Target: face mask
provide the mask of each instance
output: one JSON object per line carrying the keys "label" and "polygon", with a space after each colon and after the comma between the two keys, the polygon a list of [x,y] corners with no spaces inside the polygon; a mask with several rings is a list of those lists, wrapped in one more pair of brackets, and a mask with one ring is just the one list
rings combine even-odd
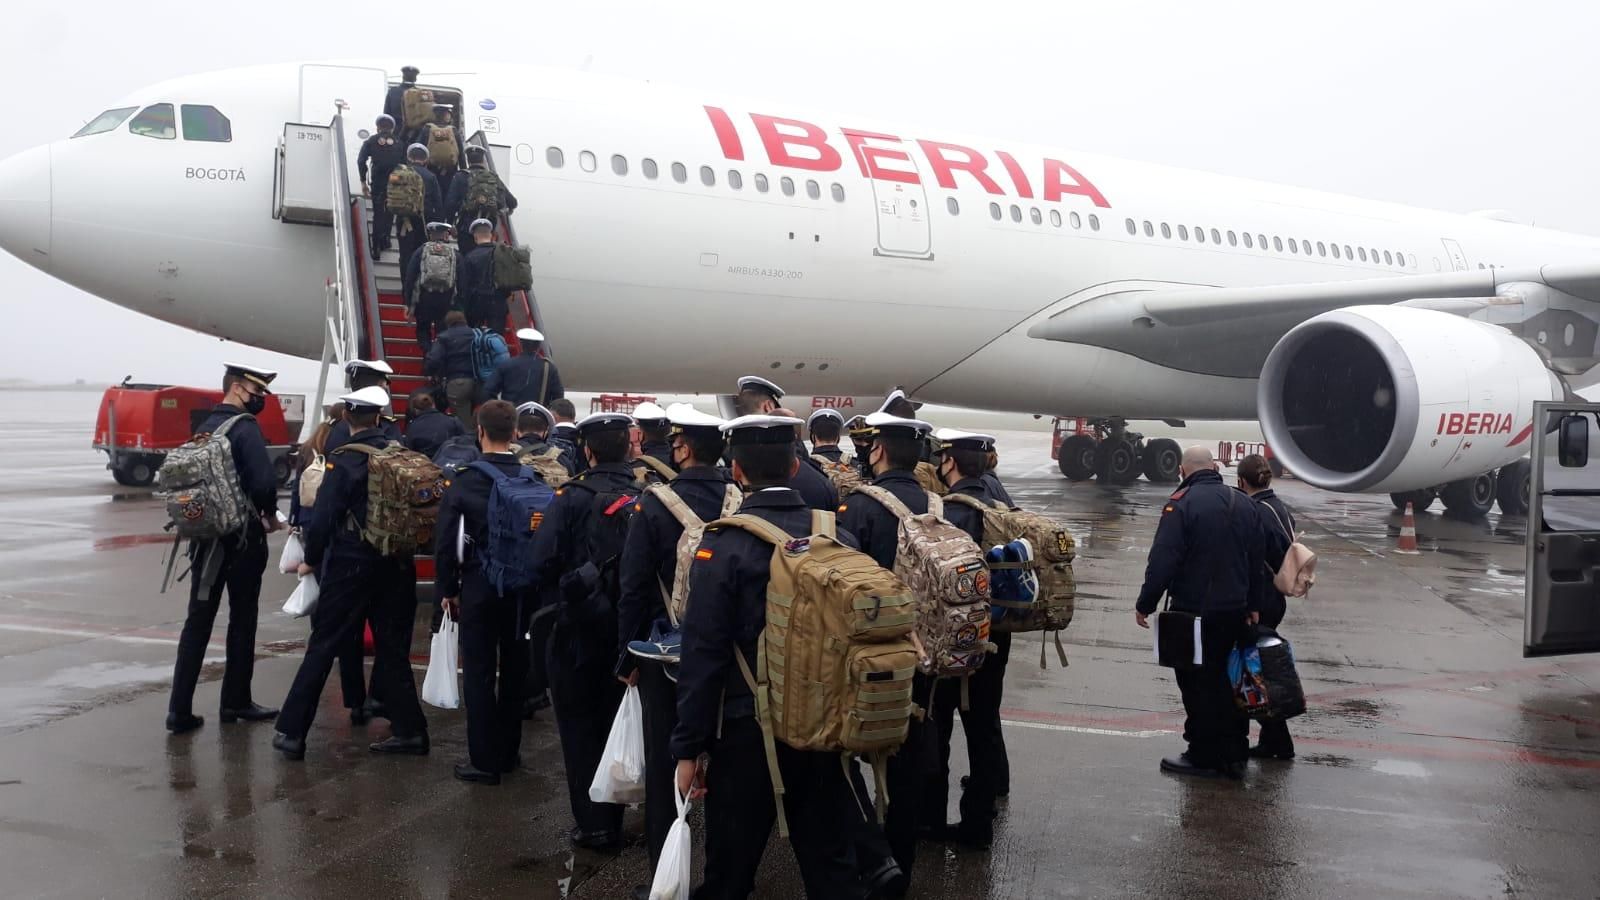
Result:
{"label": "face mask", "polygon": [[243,409],[252,415],[258,415],[264,410],[266,403],[266,399],[264,395],[253,395],[244,400]]}

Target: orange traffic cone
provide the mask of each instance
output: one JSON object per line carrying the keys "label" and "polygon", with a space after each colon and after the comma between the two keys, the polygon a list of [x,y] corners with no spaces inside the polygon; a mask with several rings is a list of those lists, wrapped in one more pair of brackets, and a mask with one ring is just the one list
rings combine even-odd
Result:
{"label": "orange traffic cone", "polygon": [[1413,555],[1418,555],[1419,551],[1415,523],[1413,504],[1408,501],[1405,507],[1400,534],[1395,552],[1400,554]]}

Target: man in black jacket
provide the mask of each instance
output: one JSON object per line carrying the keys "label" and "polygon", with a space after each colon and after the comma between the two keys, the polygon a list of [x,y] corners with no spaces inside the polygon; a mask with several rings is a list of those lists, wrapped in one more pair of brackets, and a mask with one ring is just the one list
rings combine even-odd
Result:
{"label": "man in black jacket", "polygon": [[1201,445],[1185,450],[1180,468],[1184,480],[1165,505],[1151,548],[1144,580],[1137,602],[1135,620],[1145,628],[1165,593],[1172,609],[1201,617],[1202,667],[1174,670],[1187,715],[1184,733],[1188,746],[1186,753],[1161,760],[1162,771],[1187,775],[1243,777],[1248,748],[1248,721],[1236,708],[1227,671],[1228,653],[1242,641],[1254,641],[1252,625],[1259,618],[1259,581],[1264,570],[1263,542],[1258,508],[1222,480],[1210,451]]}
{"label": "man in black jacket", "polygon": [[[890,759],[887,776],[889,803],[883,828],[896,861],[907,880],[912,872],[920,823],[919,794],[932,767],[932,733],[925,722],[911,718],[905,743]],[[865,422],[876,434],[866,458],[876,475],[870,484],[888,491],[915,515],[929,511],[929,494],[919,485],[914,472],[932,428],[928,423],[880,412],[867,416]],[[860,548],[884,568],[893,570],[898,548],[899,518],[871,496],[858,492],[852,493],[840,508],[839,525],[860,540]],[[913,679],[913,702],[926,709],[930,704],[931,680],[919,670]]]}
{"label": "man in black jacket", "polygon": [[812,443],[810,455],[819,456],[833,463],[840,463],[845,460],[840,444],[844,426],[843,415],[831,408],[823,408],[814,412],[807,421],[807,429]]}
{"label": "man in black jacket", "polygon": [[[935,733],[937,764],[927,775],[922,818],[926,830],[974,848],[990,847],[1001,774],[1008,772],[1000,715],[1004,679],[1013,635],[991,632],[990,640],[996,647],[966,684],[967,709],[962,709],[963,687],[957,680],[947,679],[935,688],[929,714]],[[945,518],[983,548],[983,512],[952,497],[970,497],[988,507],[998,503],[982,476],[995,440],[989,435],[942,429],[934,435],[938,449],[932,461],[939,476],[949,488],[944,505]],[[970,775],[962,779],[961,820],[956,826],[945,827],[949,780],[949,760],[955,713],[959,710],[967,744]]]}
{"label": "man in black jacket", "polygon": [[518,330],[515,335],[519,343],[519,353],[501,362],[485,384],[484,397],[503,399],[517,406],[530,402],[546,405],[565,395],[559,371],[553,362],[539,354],[545,336],[535,328],[526,327]]}
{"label": "man in black jacket", "polygon": [[470,428],[474,429],[473,408],[478,384],[473,352],[475,334],[460,310],[453,310],[444,317],[445,330],[439,334],[424,361],[424,373],[443,382],[450,407],[450,412],[462,424],[464,434]]}
{"label": "man in black jacket", "polygon": [[[669,748],[677,763],[677,789],[693,798],[705,793],[706,851],[705,879],[696,897],[749,897],[777,812],[755,701],[732,655],[737,652],[752,662],[757,659],[757,641],[766,623],[767,593],[773,547],[742,528],[709,531],[692,565],[678,692],[678,719]],[[783,798],[791,845],[809,898],[857,898],[871,895],[858,874],[857,850],[850,838],[863,824],[861,803],[836,754],[796,751],[780,741],[775,744],[776,761],[785,786]],[[797,465],[792,448],[797,418],[750,415],[724,425],[732,448],[734,478],[749,491],[739,512],[760,517],[797,538],[812,533],[813,512],[793,489],[785,486]],[[843,527],[836,532],[841,543],[854,548],[854,538]],[[890,880],[900,874],[891,864],[879,877]]]}
{"label": "man in black jacket", "polygon": [[874,437],[874,430],[866,424],[866,417],[858,415],[847,422],[846,429],[855,451],[851,461],[857,468],[863,480],[870,483],[875,476],[868,460]]}
{"label": "man in black jacket", "polygon": [[416,389],[409,396],[408,411],[413,417],[407,428],[403,443],[407,448],[432,458],[446,440],[466,434],[460,421],[437,410],[432,389],[424,386]]}
{"label": "man in black jacket", "polygon": [[[1274,586],[1273,577],[1282,564],[1296,532],[1296,522],[1291,512],[1271,487],[1272,475],[1270,464],[1266,458],[1258,454],[1250,454],[1240,460],[1237,471],[1239,488],[1257,505],[1262,533],[1265,568],[1259,581],[1257,606],[1261,625],[1276,630],[1286,615],[1287,608],[1286,597]],[[1259,743],[1249,750],[1251,758],[1289,760],[1295,757],[1294,745],[1285,720],[1273,719],[1261,722]]]}
{"label": "man in black jacket", "polygon": [[[668,741],[677,719],[677,687],[664,666],[677,664],[676,621],[668,612],[663,599],[671,594],[691,561],[678,557],[678,543],[685,526],[685,513],[706,524],[737,508],[741,495],[717,465],[726,447],[720,428],[726,422],[681,403],[666,412],[671,423],[670,462],[680,470],[675,480],[646,491],[631,524],[621,561],[617,677],[626,683],[639,685],[644,716],[646,768],[646,838],[651,869],[655,868],[668,831],[676,817],[672,787],[676,764]],[[659,643],[648,643],[652,631],[669,636]],[[628,652],[631,644],[647,658]]]}
{"label": "man in black jacket", "polygon": [[458,272],[457,300],[465,309],[468,321],[474,328],[486,328],[497,333],[504,332],[508,313],[507,292],[498,290],[495,285],[494,262],[495,237],[493,222],[480,218],[471,223],[469,229],[473,243],[463,256],[462,265]]}
{"label": "man in black jacket", "polygon": [[633,471],[626,462],[632,420],[626,415],[599,412],[586,418],[577,425],[583,453],[591,466],[559,491],[535,537],[532,563],[539,606],[555,606],[555,620],[546,655],[548,683],[561,741],[570,803],[576,826],[569,835],[576,846],[594,849],[617,849],[622,845],[622,805],[592,802],[587,792],[624,692],[613,673],[617,638],[618,566],[629,521],[636,502]]}
{"label": "man in black jacket", "polygon": [[[407,589],[406,574],[409,560],[383,555],[361,537],[368,516],[368,450],[384,449],[389,442],[377,428],[379,411],[390,402],[383,388],[369,387],[342,397],[354,432],[344,447],[328,456],[326,473],[304,537],[307,562],[300,567],[300,575],[318,575],[322,592],[311,615],[312,630],[304,656],[279,716],[272,746],[290,760],[304,759],[307,735],[315,717],[318,700],[337,654],[358,637],[369,616],[374,621],[375,661],[372,674],[392,725],[392,737],[369,745],[371,752],[426,755],[430,741],[408,661],[408,646],[401,646],[400,633],[408,638],[415,607],[414,578]],[[396,627],[395,621],[403,616],[406,624]]]}
{"label": "man in black jacket", "polygon": [[[379,387],[388,393],[393,369],[388,363],[382,360],[371,361],[356,359],[345,364],[345,372],[348,388],[352,392],[371,387]],[[332,428],[324,443],[323,454],[325,458],[349,440],[352,429],[348,419],[340,419]],[[396,419],[381,412],[377,426],[387,439],[392,442],[401,441],[402,432]]]}
{"label": "man in black jacket", "polygon": [[[471,465],[455,474],[440,508],[436,539],[437,585],[442,607],[460,622],[464,694],[468,723],[468,761],[454,766],[455,777],[463,781],[498,786],[502,776],[519,768],[523,698],[529,658],[525,637],[532,605],[523,591],[499,592],[482,569],[481,549],[489,544],[488,506],[495,479]],[[479,459],[507,476],[516,476],[524,469],[510,450],[516,419],[515,409],[506,401],[491,400],[477,410],[478,440],[484,455]],[[468,559],[458,555],[457,535],[464,522]]]}
{"label": "man in black jacket", "polygon": [[[795,471],[790,484],[801,496],[811,509],[829,511],[838,509],[839,499],[837,490],[815,461],[807,453],[802,439],[804,426],[803,422],[796,427],[792,447],[800,464]],[[770,415],[788,418],[797,418],[792,410],[776,407]]]}
{"label": "man in black jacket", "polygon": [[386,205],[388,178],[393,169],[405,161],[405,145],[396,133],[397,115],[385,114],[377,117],[375,133],[363,142],[357,158],[358,171],[363,187],[363,192],[372,200],[372,217],[370,239],[371,254],[376,258],[389,248],[394,227],[392,214],[388,212]]}
{"label": "man in black jacket", "polygon": [[[402,292],[407,308],[407,314],[414,321],[418,346],[425,357],[431,348],[435,331],[456,301],[456,287],[463,258],[451,238],[451,225],[436,221],[427,225],[427,241],[403,261]],[[425,263],[430,267],[432,282],[423,276]],[[443,276],[448,276],[448,283],[442,283]]]}
{"label": "man in black jacket", "polygon": [[423,186],[423,209],[420,215],[402,215],[396,217],[395,226],[398,236],[399,261],[403,266],[426,240],[425,223],[439,220],[443,204],[438,179],[428,167],[428,151],[424,144],[412,143],[407,148],[404,166],[415,172],[421,179]]}
{"label": "man in black jacket", "polygon": [[208,435],[234,419],[226,434],[239,484],[257,514],[240,533],[190,547],[191,582],[188,611],[179,640],[166,728],[176,735],[199,728],[204,718],[193,714],[192,702],[223,590],[227,589],[230,614],[226,640],[226,658],[219,715],[224,723],[270,719],[278,712],[255,704],[251,693],[259,594],[268,554],[266,535],[277,530],[277,481],[264,437],[254,417],[265,408],[276,372],[238,364],[227,364],[223,381],[224,397],[196,431]]}
{"label": "man in black jacket", "polygon": [[[472,146],[465,149],[467,169],[454,178],[445,197],[445,212],[462,232],[462,250],[470,249],[471,241],[469,227],[471,222],[480,218],[497,221],[502,211],[508,216],[517,209],[517,200],[497,174],[489,170],[487,153],[482,147]],[[475,176],[482,187],[477,193],[470,189]]]}
{"label": "man in black jacket", "polygon": [[406,90],[415,87],[420,73],[417,67],[408,65],[401,68],[401,82],[390,86],[386,95],[384,113],[392,118],[397,128],[407,139],[418,123],[413,123],[409,130],[406,126],[404,114],[404,97]]}

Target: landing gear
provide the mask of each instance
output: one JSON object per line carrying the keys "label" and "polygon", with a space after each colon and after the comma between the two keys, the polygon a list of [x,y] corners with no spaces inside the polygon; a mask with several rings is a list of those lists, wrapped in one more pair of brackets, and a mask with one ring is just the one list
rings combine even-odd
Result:
{"label": "landing gear", "polygon": [[1502,468],[1497,478],[1496,498],[1502,514],[1518,516],[1525,516],[1530,508],[1531,498],[1531,462],[1527,460],[1518,460]]}
{"label": "landing gear", "polygon": [[151,485],[155,478],[159,464],[157,460],[147,456],[126,456],[111,471],[117,483],[125,486],[142,487]]}
{"label": "landing gear", "polygon": [[1096,469],[1096,452],[1097,442],[1092,436],[1084,434],[1076,434],[1063,439],[1058,451],[1058,466],[1063,475],[1073,481],[1086,481],[1094,476]]}
{"label": "landing gear", "polygon": [[1112,436],[1102,441],[1096,449],[1096,470],[1102,482],[1117,485],[1129,484],[1137,480],[1139,473],[1139,454],[1133,442],[1124,436]]}
{"label": "landing gear", "polygon": [[1493,507],[1497,492],[1497,481],[1495,473],[1489,472],[1475,477],[1449,483],[1441,488],[1439,493],[1449,513],[1460,518],[1476,519],[1484,517]]}
{"label": "landing gear", "polygon": [[1430,488],[1390,494],[1391,500],[1396,510],[1402,512],[1409,501],[1413,506],[1414,512],[1421,513],[1430,508],[1437,497],[1436,491]]}
{"label": "landing gear", "polygon": [[1141,461],[1143,471],[1147,479],[1153,483],[1179,483],[1180,476],[1181,451],[1176,441],[1168,439],[1158,439],[1149,442],[1146,446]]}

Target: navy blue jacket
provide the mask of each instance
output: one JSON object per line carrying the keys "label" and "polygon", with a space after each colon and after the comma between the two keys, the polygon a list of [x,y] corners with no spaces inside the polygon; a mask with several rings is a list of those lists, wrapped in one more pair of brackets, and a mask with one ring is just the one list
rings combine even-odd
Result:
{"label": "navy blue jacket", "polygon": [[437,177],[425,166],[412,165],[407,160],[403,164],[415,171],[421,178],[424,184],[424,213],[421,219],[422,223],[437,221],[442,207],[442,196]]}
{"label": "navy blue jacket", "polygon": [[[373,134],[362,145],[357,158],[358,172],[363,181],[368,180],[369,168],[370,163],[371,182],[375,186],[382,184],[389,174],[396,166],[405,161],[405,145],[394,132],[387,135]],[[389,137],[389,144],[380,143],[380,138]]]}
{"label": "navy blue jacket", "polygon": [[[683,527],[652,490],[642,496],[630,527],[621,562],[618,634],[619,656],[616,673],[624,677],[637,668],[638,658],[627,652],[627,642],[648,638],[652,622],[666,618],[665,593],[671,590],[678,563],[676,549]],[[694,466],[684,470],[669,484],[658,489],[674,491],[701,521],[711,522],[720,516],[728,482],[723,472],[713,466]]]}
{"label": "navy blue jacket", "polygon": [[677,468],[672,459],[672,448],[670,443],[666,441],[643,441],[641,445],[641,453],[653,457],[676,471]]}
{"label": "navy blue jacket", "polygon": [[[458,557],[456,549],[457,536],[461,521],[465,521],[467,538],[467,556],[472,557],[472,547],[485,545],[488,539],[488,502],[493,483],[489,476],[469,467],[458,471],[450,482],[440,506],[435,532],[436,589],[439,597],[461,597],[462,575],[467,560]],[[516,476],[523,468],[510,453],[485,453],[480,458],[509,476]]]}
{"label": "navy blue jacket", "polygon": [[[235,423],[226,434],[235,468],[242,491],[259,513],[269,516],[274,515],[277,508],[277,479],[264,436],[257,421],[252,417]],[[240,407],[224,403],[216,405],[195,433],[212,433],[229,419],[247,413]]]}
{"label": "navy blue jacket", "polygon": [[587,459],[576,443],[577,430],[575,426],[569,423],[561,423],[552,427],[549,438],[549,444],[563,449],[563,461],[568,464],[568,469],[576,475],[586,471],[588,467]]}
{"label": "navy blue jacket", "polygon": [[[854,491],[840,508],[839,520],[841,528],[848,530],[860,541],[860,548],[886,569],[893,569],[898,547],[899,519],[880,503],[865,494]],[[912,472],[907,470],[889,470],[876,478],[870,483],[886,489],[898,499],[914,514],[927,513],[929,504],[927,492],[923,489]]]}
{"label": "navy blue jacket", "polygon": [[[673,759],[692,759],[708,749],[719,729],[719,706],[722,718],[735,719],[754,715],[754,700],[732,655],[736,645],[754,671],[758,638],[766,624],[766,591],[770,579],[771,545],[745,530],[735,528],[708,531],[692,566],[688,604],[682,631],[683,643],[678,685],[678,720],[669,741]],[[748,494],[739,511],[763,518],[794,536],[810,534],[812,511],[793,489],[770,489]],[[837,533],[842,544],[856,548],[855,538],[841,527]]]}
{"label": "navy blue jacket", "polygon": [[831,446],[813,447],[811,454],[816,456],[820,456],[829,461],[835,463],[843,462],[843,451],[838,445]]}
{"label": "navy blue jacket", "polygon": [[837,509],[839,505],[839,499],[837,491],[828,477],[824,475],[818,465],[806,455],[799,458],[799,464],[795,474],[790,482],[790,487],[797,491],[812,510],[830,511]]}
{"label": "navy blue jacket", "polygon": [[[633,471],[626,463],[609,463],[591,468],[562,487],[549,507],[535,537],[532,551],[535,586],[542,592],[541,605],[553,604],[559,596],[559,583],[562,575],[588,562],[588,538],[595,494],[611,492],[634,493]],[[614,635],[606,635],[608,645],[614,640]]]}
{"label": "navy blue jacket", "polygon": [[464,323],[442,330],[429,350],[423,366],[427,374],[446,379],[469,378],[476,379],[477,375],[473,362],[472,348],[474,337],[474,330]]}
{"label": "navy blue jacket", "polygon": [[1257,493],[1250,498],[1257,506],[1263,538],[1263,552],[1266,569],[1261,580],[1256,609],[1260,611],[1262,624],[1275,628],[1282,622],[1287,610],[1286,598],[1273,586],[1273,578],[1282,564],[1297,527],[1294,517],[1274,491],[1269,489]]}
{"label": "navy blue jacket", "polygon": [[[553,400],[564,396],[564,390],[558,369],[553,362],[530,353],[523,352],[501,362],[485,384],[485,397],[492,399],[502,399],[517,405],[529,402],[536,402],[546,406]],[[548,367],[548,380],[543,374]],[[545,388],[544,393],[540,393],[542,382]]]}
{"label": "navy blue jacket", "polygon": [[1150,552],[1145,577],[1137,602],[1136,610],[1147,615],[1155,612],[1164,593],[1170,596],[1172,609],[1201,615],[1252,611],[1258,609],[1261,576],[1265,569],[1260,513],[1247,497],[1224,483],[1217,471],[1206,469],[1188,476],[1165,504]]}
{"label": "navy blue jacket", "polygon": [[[363,541],[359,529],[366,525],[368,501],[368,459],[365,453],[347,450],[339,453],[329,451],[326,456],[326,472],[308,523],[304,531],[303,540],[308,563],[316,567],[336,557],[374,561],[380,558],[378,551]],[[368,428],[352,434],[346,443],[358,443],[377,448],[384,448],[390,442],[377,428]],[[348,527],[352,521],[356,527]]]}
{"label": "navy blue jacket", "polygon": [[[455,286],[443,291],[419,291],[421,260],[426,247],[426,241],[422,246],[418,247],[406,262],[402,274],[402,294],[408,309],[414,310],[426,302],[431,308],[448,307],[455,298]],[[453,242],[449,244],[456,255],[456,270],[459,274],[462,263],[462,255]]]}
{"label": "navy blue jacket", "polygon": [[[351,435],[350,426],[347,420],[340,420],[331,428],[324,445],[323,453],[325,457],[349,441]],[[395,418],[387,416],[380,416],[378,426],[384,437],[393,442],[401,441],[403,436]]]}
{"label": "navy blue jacket", "polygon": [[1009,494],[996,474],[992,471],[987,471],[981,478],[987,487],[991,496],[1009,507],[1014,507],[1015,505]]}
{"label": "navy blue jacket", "polygon": [[[462,207],[466,200],[471,173],[479,169],[486,169],[487,165],[470,165],[461,176],[454,178],[445,199],[445,208],[448,216],[457,217],[462,215]],[[517,207],[517,201],[506,186],[501,178],[499,209],[514,211]],[[470,225],[470,221],[462,224]]]}
{"label": "navy blue jacket", "polygon": [[504,293],[495,289],[493,266],[494,243],[475,245],[465,252],[457,272],[457,297],[464,305],[469,298],[478,297],[502,297]]}
{"label": "navy blue jacket", "polygon": [[[945,519],[968,534],[986,552],[989,548],[983,545],[983,517],[981,512],[958,502],[953,504],[946,499],[944,510]],[[961,479],[951,486],[950,493],[971,496],[991,506],[997,499],[990,491],[987,481],[983,477]]]}
{"label": "navy blue jacket", "polygon": [[456,417],[443,414],[435,408],[422,413],[415,417],[407,427],[403,443],[406,448],[427,456],[431,459],[447,439],[465,434],[465,429]]}
{"label": "navy blue jacket", "polygon": [[393,119],[397,135],[406,128],[404,116],[404,94],[406,90],[416,86],[414,82],[404,82],[389,86],[385,101],[384,112]]}

